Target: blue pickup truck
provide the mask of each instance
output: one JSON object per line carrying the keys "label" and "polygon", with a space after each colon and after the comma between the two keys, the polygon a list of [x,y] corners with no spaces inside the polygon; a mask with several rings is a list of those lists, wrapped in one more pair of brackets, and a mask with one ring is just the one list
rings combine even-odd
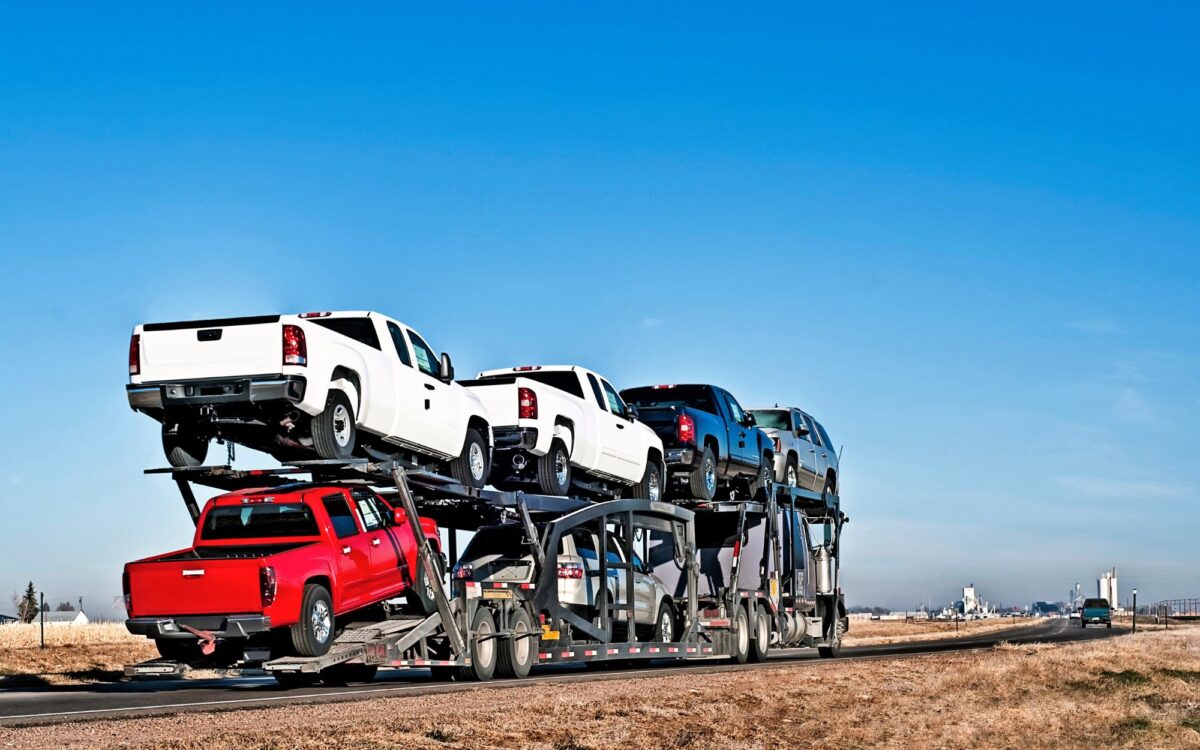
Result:
{"label": "blue pickup truck", "polygon": [[768,484],[773,475],[774,445],[769,436],[756,426],[754,416],[743,409],[728,391],[712,385],[675,384],[639,387],[623,390],[620,395],[625,402],[636,406],[638,419],[653,429],[662,440],[666,456],[668,492],[672,497],[711,501],[722,491],[735,493],[739,496],[754,497]]}
{"label": "blue pickup truck", "polygon": [[1099,598],[1089,598],[1084,600],[1080,615],[1081,623],[1081,627],[1085,628],[1090,624],[1103,624],[1110,628],[1112,627],[1111,614],[1111,606],[1107,599]]}

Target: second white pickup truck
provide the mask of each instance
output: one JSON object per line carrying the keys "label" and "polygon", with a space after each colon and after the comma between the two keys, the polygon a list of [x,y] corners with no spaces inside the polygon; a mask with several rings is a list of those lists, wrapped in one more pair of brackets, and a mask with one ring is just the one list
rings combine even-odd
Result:
{"label": "second white pickup truck", "polygon": [[130,340],[128,399],[131,407],[161,421],[164,452],[173,466],[196,466],[203,462],[212,438],[231,440],[285,459],[315,455],[325,459],[344,459],[373,450],[385,454],[407,454],[416,464],[446,471],[463,484],[482,488],[490,468],[491,425],[480,399],[453,381],[453,367],[447,354],[438,355],[414,329],[376,312],[320,312],[137,325]]}
{"label": "second white pickup truck", "polygon": [[547,495],[565,495],[573,488],[598,494],[661,500],[663,483],[663,443],[651,428],[638,421],[635,407],[626,404],[612,385],[595,373],[577,366],[526,366],[481,372],[474,380],[461,383],[481,399],[491,418],[496,443],[491,482],[500,489],[513,489],[531,484]]}

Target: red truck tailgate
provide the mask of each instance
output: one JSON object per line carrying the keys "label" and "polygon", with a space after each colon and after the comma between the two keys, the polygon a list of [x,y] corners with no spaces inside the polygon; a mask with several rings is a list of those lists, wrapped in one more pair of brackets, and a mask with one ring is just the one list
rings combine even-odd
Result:
{"label": "red truck tailgate", "polygon": [[253,613],[262,611],[260,572],[261,565],[259,559],[194,559],[190,560],[152,561],[130,564],[128,568],[133,617],[176,615]]}

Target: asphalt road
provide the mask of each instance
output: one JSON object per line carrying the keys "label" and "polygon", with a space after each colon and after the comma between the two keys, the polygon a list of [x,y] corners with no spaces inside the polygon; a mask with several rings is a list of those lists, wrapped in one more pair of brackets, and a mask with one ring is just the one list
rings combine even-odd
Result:
{"label": "asphalt road", "polygon": [[218,711],[291,704],[359,700],[371,697],[447,693],[473,688],[500,688],[544,682],[574,682],[611,679],[627,679],[684,672],[706,673],[750,669],[764,669],[847,660],[891,658],[941,652],[990,648],[1000,642],[1019,643],[1076,641],[1110,637],[1127,631],[1120,628],[1107,629],[1070,627],[1070,620],[1057,620],[1028,627],[956,638],[844,648],[839,659],[819,660],[814,649],[774,651],[767,663],[737,666],[715,661],[663,662],[644,668],[598,672],[566,667],[546,668],[523,680],[496,680],[486,683],[458,683],[434,682],[424,670],[384,670],[373,683],[340,688],[313,688],[282,690],[270,677],[200,680],[137,681],[98,685],[49,687],[19,690],[0,690],[0,727],[167,714],[188,711]]}

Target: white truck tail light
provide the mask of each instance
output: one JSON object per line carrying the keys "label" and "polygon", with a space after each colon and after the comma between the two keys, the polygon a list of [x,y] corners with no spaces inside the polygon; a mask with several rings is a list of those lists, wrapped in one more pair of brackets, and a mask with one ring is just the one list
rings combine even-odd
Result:
{"label": "white truck tail light", "polygon": [[284,365],[290,365],[307,366],[307,351],[305,333],[299,326],[291,325],[283,325],[282,330],[283,356],[282,361]]}
{"label": "white truck tail light", "polygon": [[140,334],[132,334],[129,346],[129,375],[140,375]]}
{"label": "white truck tail light", "polygon": [[584,578],[584,564],[576,562],[559,562],[557,570],[557,578],[562,579],[579,580]]}
{"label": "white truck tail light", "polygon": [[530,388],[522,387],[518,389],[518,401],[519,413],[518,415],[520,419],[537,419],[538,415],[538,405],[536,393]]}

